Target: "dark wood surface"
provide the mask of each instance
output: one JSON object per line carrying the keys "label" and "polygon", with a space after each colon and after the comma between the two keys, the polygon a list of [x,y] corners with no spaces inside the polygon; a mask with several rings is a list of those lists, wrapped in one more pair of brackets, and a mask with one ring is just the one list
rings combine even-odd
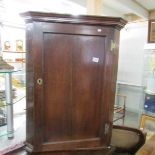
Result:
{"label": "dark wood surface", "polygon": [[[101,126],[99,125],[103,122],[100,119],[101,94],[102,92],[102,80],[104,64],[103,63],[104,59],[104,55],[103,51],[104,47],[104,38],[100,37],[84,36],[80,35],[52,34],[49,33],[44,35],[44,44],[46,44],[44,51],[44,78],[44,100],[45,106],[44,110],[47,112],[45,113],[44,132],[45,133],[44,140],[45,142],[54,141],[69,141],[72,139],[78,140],[87,139],[100,138],[99,135],[101,131]],[[97,63],[92,61],[93,56],[99,59]],[[72,44],[68,46],[71,42]]]}
{"label": "dark wood surface", "polygon": [[[124,26],[125,22],[119,18],[113,18],[86,16],[79,16],[77,17],[66,15],[39,13],[30,12],[25,14],[27,25],[26,39],[27,57],[26,67],[27,71],[27,87],[26,85],[27,93],[27,127],[26,131],[27,135],[27,149],[30,151],[44,152],[51,151],[73,151],[77,150],[77,155],[81,149],[84,154],[88,152],[93,152],[92,148],[103,148],[102,154],[110,144],[111,132],[112,124],[113,106],[115,98],[115,91],[117,72],[118,56],[119,34],[120,28]],[[43,84],[39,85],[36,81],[40,78],[43,80]],[[114,48],[112,45],[113,41],[115,44]]]}
{"label": "dark wood surface", "polygon": [[38,153],[30,153],[24,150],[24,148],[20,148],[22,149],[19,149],[15,151],[11,152],[5,155],[112,155],[114,152],[114,148],[109,149],[111,150],[107,150],[101,151],[102,150],[94,151],[80,151],[76,152],[78,151],[66,152],[54,152]]}
{"label": "dark wood surface", "polygon": [[63,23],[70,23],[75,24],[86,25],[103,26],[101,27],[105,26],[114,27],[120,30],[121,29],[124,27],[127,22],[121,18],[117,17],[112,17],[96,16],[84,15],[80,15],[76,16],[67,14],[61,14],[51,13],[35,12],[31,11],[29,12],[21,13],[21,17],[22,16],[24,17],[26,22],[29,23],[34,22],[32,21],[42,22],[46,22]]}

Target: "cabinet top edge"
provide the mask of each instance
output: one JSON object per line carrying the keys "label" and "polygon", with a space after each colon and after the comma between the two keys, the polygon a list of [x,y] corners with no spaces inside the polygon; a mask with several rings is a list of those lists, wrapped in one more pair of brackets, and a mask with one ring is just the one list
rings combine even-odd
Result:
{"label": "cabinet top edge", "polygon": [[118,17],[108,17],[100,16],[82,15],[74,15],[64,14],[50,13],[38,12],[28,11],[30,12],[25,12],[20,14],[25,20],[26,23],[29,23],[34,21],[43,22],[47,22],[64,23],[80,24],[91,25],[105,26],[109,26],[116,27],[118,29],[120,29],[124,27],[127,22],[123,19]]}

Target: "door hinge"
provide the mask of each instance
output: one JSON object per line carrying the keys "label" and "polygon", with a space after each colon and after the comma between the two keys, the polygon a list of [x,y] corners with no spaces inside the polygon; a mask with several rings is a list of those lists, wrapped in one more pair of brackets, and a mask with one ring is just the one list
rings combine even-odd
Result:
{"label": "door hinge", "polygon": [[111,46],[110,50],[113,51],[116,47],[116,43],[112,40],[111,41]]}
{"label": "door hinge", "polygon": [[109,123],[105,123],[105,128],[104,126],[105,130],[104,131],[105,135],[109,133]]}

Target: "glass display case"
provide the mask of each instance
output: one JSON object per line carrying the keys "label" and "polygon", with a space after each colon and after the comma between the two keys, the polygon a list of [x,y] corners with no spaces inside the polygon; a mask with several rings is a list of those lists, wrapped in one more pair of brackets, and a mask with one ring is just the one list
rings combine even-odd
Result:
{"label": "glass display case", "polygon": [[25,92],[25,87],[22,85],[14,85],[14,81],[13,80],[16,75],[22,71],[20,70],[0,70],[0,139],[1,143],[0,148],[0,154],[5,154],[8,150],[18,146],[22,144],[23,146],[23,142],[25,139]]}
{"label": "glass display case", "polygon": [[[1,112],[4,115],[3,117],[4,117],[4,121],[2,121],[3,119],[1,119],[1,125],[3,125],[3,122],[4,122],[4,125],[7,124],[7,135],[8,135],[8,138],[13,138],[14,137],[14,127],[13,127],[14,125],[13,125],[15,123],[13,122],[13,104],[14,104],[26,96],[22,96],[21,98],[15,97],[15,89],[12,88],[12,74],[16,72],[19,72],[20,70],[0,70],[0,74],[3,74],[5,78],[5,89],[4,92],[5,94],[3,94],[3,90],[1,91],[1,106],[0,107],[6,107],[4,109],[1,108]],[[15,98],[15,100],[13,98]],[[7,111],[5,112],[5,110]],[[1,133],[0,136],[1,136]],[[1,117],[2,118],[2,116]],[[5,117],[7,117],[5,118]]]}

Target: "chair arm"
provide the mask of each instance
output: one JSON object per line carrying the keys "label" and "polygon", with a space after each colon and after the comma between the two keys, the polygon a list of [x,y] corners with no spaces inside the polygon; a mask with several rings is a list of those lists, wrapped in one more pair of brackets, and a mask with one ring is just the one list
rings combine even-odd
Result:
{"label": "chair arm", "polygon": [[115,147],[116,147],[116,152],[121,152],[121,153],[125,152],[133,154],[145,143],[146,136],[141,130],[134,128],[124,126],[114,125],[113,126],[112,132],[111,145]]}

